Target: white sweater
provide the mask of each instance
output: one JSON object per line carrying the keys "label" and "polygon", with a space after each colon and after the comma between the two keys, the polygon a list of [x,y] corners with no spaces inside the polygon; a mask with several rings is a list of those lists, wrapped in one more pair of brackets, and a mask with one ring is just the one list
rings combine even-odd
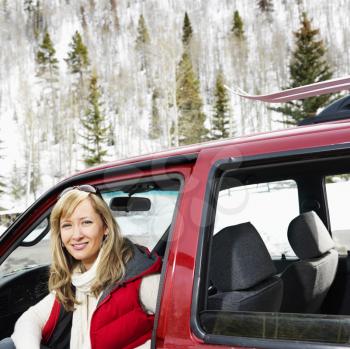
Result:
{"label": "white sweater", "polygon": [[[42,336],[42,330],[48,319],[54,302],[55,297],[51,292],[38,303],[31,307],[17,320],[14,331],[11,337],[14,342],[16,349],[40,349],[40,344]],[[73,314],[72,328],[70,349],[90,349],[89,333],[91,317],[96,307],[98,299],[90,294],[80,306],[79,304]],[[143,306],[146,311],[151,313],[155,313],[156,303],[158,291],[160,274],[145,276],[142,280],[140,288],[140,299]],[[150,341],[148,341],[138,348],[146,349],[150,347]],[[80,328],[86,328],[83,334],[82,338],[77,338],[81,333]],[[79,317],[85,317],[85,321]],[[78,309],[79,307],[83,307],[83,309]],[[77,345],[82,342],[85,343]]]}

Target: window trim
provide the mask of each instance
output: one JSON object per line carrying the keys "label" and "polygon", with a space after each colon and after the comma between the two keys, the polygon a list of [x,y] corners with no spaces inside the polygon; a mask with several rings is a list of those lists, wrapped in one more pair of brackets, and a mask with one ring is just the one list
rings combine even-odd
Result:
{"label": "window trim", "polygon": [[314,349],[321,348],[325,349],[338,348],[350,348],[341,344],[331,343],[274,339],[269,339],[246,337],[235,337],[220,335],[214,335],[205,332],[200,323],[199,314],[198,310],[204,306],[207,296],[205,291],[208,287],[208,256],[210,255],[212,238],[211,237],[214,225],[217,200],[221,180],[217,179],[227,170],[235,171],[244,169],[267,166],[284,165],[289,165],[295,162],[299,164],[314,162],[318,162],[329,158],[334,159],[338,156],[341,157],[350,155],[350,143],[313,148],[307,148],[290,151],[286,151],[248,156],[244,158],[236,158],[230,157],[218,160],[211,168],[209,172],[202,213],[202,219],[198,242],[194,274],[194,278],[190,319],[190,326],[194,335],[208,344],[221,344],[232,346],[255,347],[261,348],[284,349],[296,349],[302,347],[306,349]]}

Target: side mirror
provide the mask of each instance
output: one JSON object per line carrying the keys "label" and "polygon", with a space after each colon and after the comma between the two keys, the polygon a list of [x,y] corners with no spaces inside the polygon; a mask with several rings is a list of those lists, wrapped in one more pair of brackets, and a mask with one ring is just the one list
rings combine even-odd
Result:
{"label": "side mirror", "polygon": [[151,203],[150,199],[142,197],[132,197],[126,196],[128,197],[115,197],[111,200],[109,205],[112,211],[137,212],[135,211],[149,211],[151,207]]}

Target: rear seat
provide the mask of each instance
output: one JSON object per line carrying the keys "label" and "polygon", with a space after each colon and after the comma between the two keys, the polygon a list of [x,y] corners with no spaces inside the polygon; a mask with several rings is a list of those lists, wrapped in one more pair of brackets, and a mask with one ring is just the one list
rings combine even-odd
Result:
{"label": "rear seat", "polygon": [[322,304],[335,277],[338,263],[338,254],[334,247],[334,243],[327,229],[317,214],[313,211],[309,211],[298,216],[291,221],[288,228],[288,239],[291,246],[297,256],[300,260],[288,266],[286,270],[281,274],[284,284],[284,293],[282,302],[281,311],[295,313],[319,313]]}
{"label": "rear seat", "polygon": [[276,276],[276,271],[268,251],[263,241],[254,226],[249,222],[237,225],[226,227],[214,236],[211,257],[209,277],[216,289],[216,293],[208,296],[207,309],[212,310],[235,311],[256,311],[275,312],[280,310],[283,292],[283,283],[281,279]]}

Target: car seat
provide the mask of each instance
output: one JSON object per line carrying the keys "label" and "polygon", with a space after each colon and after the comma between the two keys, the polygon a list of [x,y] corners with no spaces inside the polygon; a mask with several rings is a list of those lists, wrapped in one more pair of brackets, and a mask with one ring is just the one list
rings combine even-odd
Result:
{"label": "car seat", "polygon": [[284,285],[284,293],[282,302],[281,311],[295,313],[319,313],[322,304],[335,277],[338,263],[338,254],[334,247],[334,243],[327,229],[314,210],[301,214],[291,221],[288,228],[288,239],[291,246],[297,256],[300,260],[290,265],[286,269],[281,275]]}
{"label": "car seat", "polygon": [[207,309],[212,310],[237,311],[279,311],[282,299],[283,289],[283,284],[281,279],[275,276],[276,271],[268,251],[258,232],[250,222],[228,227],[223,229],[213,237],[209,277],[216,290],[215,294],[208,296]]}

